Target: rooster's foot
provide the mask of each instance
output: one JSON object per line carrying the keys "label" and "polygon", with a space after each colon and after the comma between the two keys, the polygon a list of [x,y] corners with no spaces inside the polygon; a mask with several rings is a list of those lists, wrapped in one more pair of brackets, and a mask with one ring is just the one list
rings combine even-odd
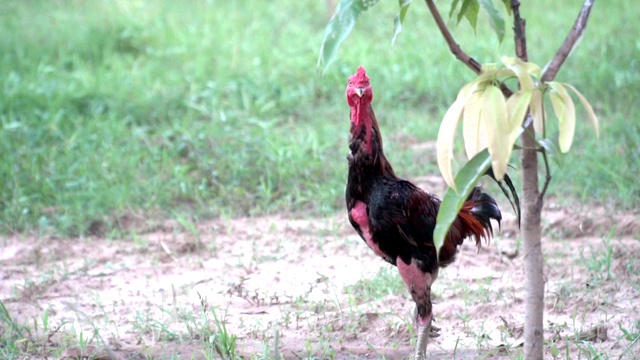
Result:
{"label": "rooster's foot", "polygon": [[440,336],[440,328],[432,324],[430,328],[429,337],[430,338],[436,338]]}

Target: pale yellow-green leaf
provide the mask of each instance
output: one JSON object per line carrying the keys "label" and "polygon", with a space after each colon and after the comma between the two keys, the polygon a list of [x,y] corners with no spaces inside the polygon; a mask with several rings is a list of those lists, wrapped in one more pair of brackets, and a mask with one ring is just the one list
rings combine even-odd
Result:
{"label": "pale yellow-green leaf", "polygon": [[575,131],[575,107],[573,101],[563,85],[561,83],[553,82],[546,83],[551,87],[552,90],[550,96],[555,113],[559,120],[559,145],[561,152],[565,153],[569,151],[572,143]]}
{"label": "pale yellow-green leaf", "polygon": [[528,73],[538,78],[542,77],[541,76],[542,70],[537,64],[529,62],[525,62],[525,67]]}
{"label": "pale yellow-green leaf", "polygon": [[466,99],[462,98],[463,99],[458,98],[447,111],[444,117],[439,130],[436,145],[438,166],[443,177],[446,183],[455,190],[455,185],[452,167],[453,153],[453,147],[455,132],[459,122],[464,106]]}
{"label": "pale yellow-green leaf", "polygon": [[520,90],[512,95],[506,102],[508,117],[508,143],[507,147],[511,149],[520,132],[521,127],[532,97],[533,90]]}
{"label": "pale yellow-green leaf", "polygon": [[457,101],[461,101],[463,105],[463,107],[466,103],[471,97],[480,85],[480,81],[479,83],[476,78],[470,82],[464,85],[458,93],[456,100]]}
{"label": "pale yellow-green leaf", "polygon": [[505,56],[501,59],[505,66],[509,69],[513,71],[517,77],[522,90],[532,90],[534,87],[534,83],[531,77],[528,72],[526,63],[519,59],[515,57],[507,57]]}
{"label": "pale yellow-green leaf", "polygon": [[565,86],[570,88],[574,92],[581,102],[586,112],[589,119],[592,123],[597,137],[599,137],[599,125],[597,117],[592,107],[586,98],[573,86],[567,83],[563,83]]}
{"label": "pale yellow-green leaf", "polygon": [[545,135],[544,134],[544,123],[545,119],[544,112],[542,93],[539,89],[534,89],[532,93],[532,97],[530,103],[530,109],[531,115],[533,119],[533,123],[535,132],[541,136]]}
{"label": "pale yellow-green leaf", "polygon": [[500,68],[494,74],[496,79],[514,77],[518,75],[511,69],[507,68]]}
{"label": "pale yellow-green leaf", "polygon": [[490,67],[486,69],[483,65],[483,69],[476,79],[473,80],[472,83],[479,83],[479,84],[496,79],[496,80],[502,78],[515,77],[516,75],[514,71],[510,69],[506,68],[500,68]]}
{"label": "pale yellow-green leaf", "polygon": [[450,186],[455,189],[452,167],[454,135],[463,110],[465,106],[478,87],[480,83],[474,80],[462,87],[458,94],[456,101],[450,107],[444,117],[439,130],[436,149],[437,153],[438,164],[445,182]]}
{"label": "pale yellow-green leaf", "polygon": [[488,149],[492,159],[492,166],[496,179],[501,180],[506,172],[511,149],[508,144],[509,142],[509,134],[506,102],[500,89],[494,86],[488,86],[483,93],[480,102],[483,109],[481,115],[485,125],[488,143]]}
{"label": "pale yellow-green leaf", "polygon": [[481,112],[480,101],[481,92],[474,92],[464,106],[463,115],[463,137],[466,154],[469,159],[473,158],[476,154],[487,147],[487,142],[485,129],[480,116]]}
{"label": "pale yellow-green leaf", "polygon": [[522,125],[528,107],[531,101],[534,90],[520,90],[512,95],[507,101],[507,108],[509,116],[509,128],[510,132],[518,128]]}
{"label": "pale yellow-green leaf", "polygon": [[498,69],[498,67],[496,63],[488,63],[486,64],[482,64],[481,69],[481,73],[485,73],[490,71],[494,71]]}
{"label": "pale yellow-green leaf", "polygon": [[474,80],[472,80],[470,84],[473,83],[479,85],[484,83],[494,78],[495,76],[495,70],[491,70],[489,71],[483,72],[477,76]]}

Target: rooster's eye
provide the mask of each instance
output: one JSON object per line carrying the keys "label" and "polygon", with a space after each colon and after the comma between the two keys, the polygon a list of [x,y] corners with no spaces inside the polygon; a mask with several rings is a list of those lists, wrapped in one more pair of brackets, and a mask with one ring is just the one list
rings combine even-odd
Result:
{"label": "rooster's eye", "polygon": [[353,85],[353,83],[350,79],[348,83],[349,86]]}

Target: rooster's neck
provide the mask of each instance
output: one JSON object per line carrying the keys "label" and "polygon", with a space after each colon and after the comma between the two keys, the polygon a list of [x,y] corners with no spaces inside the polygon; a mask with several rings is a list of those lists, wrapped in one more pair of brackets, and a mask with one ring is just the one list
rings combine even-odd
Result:
{"label": "rooster's neck", "polygon": [[[374,155],[373,136],[374,129],[378,128],[374,113],[370,102],[362,101],[357,101],[351,109],[351,132],[352,140],[358,140],[363,150],[370,155]],[[381,141],[379,146],[382,147]]]}
{"label": "rooster's neck", "polygon": [[350,141],[351,157],[353,164],[364,169],[368,169],[379,175],[384,175],[386,174],[394,176],[393,168],[384,155],[382,139],[376,118],[370,102],[362,101],[358,101],[351,108],[351,137]]}

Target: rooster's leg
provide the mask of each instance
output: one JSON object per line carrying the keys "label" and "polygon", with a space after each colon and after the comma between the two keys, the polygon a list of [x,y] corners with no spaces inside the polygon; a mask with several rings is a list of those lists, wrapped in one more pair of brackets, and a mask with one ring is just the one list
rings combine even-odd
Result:
{"label": "rooster's leg", "polygon": [[422,360],[426,359],[426,351],[428,339],[431,335],[431,315],[427,317],[430,318],[424,323],[426,319],[418,315],[417,324],[418,322],[417,331],[417,337],[415,353],[414,360]]}
{"label": "rooster's leg", "polygon": [[432,306],[430,298],[430,289],[433,282],[437,276],[437,269],[433,274],[423,271],[418,264],[418,260],[412,259],[411,264],[406,264],[399,257],[396,263],[402,278],[411,294],[413,299],[416,304],[416,310],[417,338],[415,354],[415,360],[424,360],[426,357],[427,340],[431,331],[432,311]]}
{"label": "rooster's leg", "polygon": [[[436,338],[440,336],[440,333],[439,333],[441,329],[432,323],[436,320],[432,316],[432,320],[429,334],[428,335],[429,338]],[[413,321],[414,329],[418,329],[418,312],[417,306],[414,310],[413,317],[414,317]]]}

